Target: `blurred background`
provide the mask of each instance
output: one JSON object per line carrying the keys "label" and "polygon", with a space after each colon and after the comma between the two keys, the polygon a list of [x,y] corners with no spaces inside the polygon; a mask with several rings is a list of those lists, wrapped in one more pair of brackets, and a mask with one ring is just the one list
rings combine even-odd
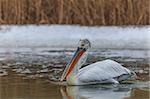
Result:
{"label": "blurred background", "polygon": [[0,0],[0,24],[75,24],[92,26],[95,25],[148,25],[150,24],[149,15],[150,11],[148,10],[150,9],[149,0]]}
{"label": "blurred background", "polygon": [[[116,99],[149,99],[149,89],[150,82],[149,78],[150,62],[150,0],[0,0],[0,99],[66,99],[110,99],[113,97]],[[59,80],[65,67],[73,55],[77,47],[79,39],[86,38],[90,40],[92,47],[90,50],[86,63],[82,67],[95,62],[107,59],[115,60],[125,67],[133,71],[137,74],[137,78],[133,80],[117,85],[108,85],[82,86],[59,86]]]}

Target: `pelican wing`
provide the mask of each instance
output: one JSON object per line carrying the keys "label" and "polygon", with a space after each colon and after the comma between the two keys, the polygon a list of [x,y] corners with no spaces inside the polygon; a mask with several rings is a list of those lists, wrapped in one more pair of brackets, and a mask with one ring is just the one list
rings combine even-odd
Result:
{"label": "pelican wing", "polygon": [[110,60],[105,60],[103,61],[97,62],[87,66],[81,69],[80,70],[78,74],[78,79],[83,83],[96,82],[100,82],[106,80],[110,80],[116,77],[118,77],[124,74],[131,74],[131,71],[124,67],[120,64],[114,61]]}

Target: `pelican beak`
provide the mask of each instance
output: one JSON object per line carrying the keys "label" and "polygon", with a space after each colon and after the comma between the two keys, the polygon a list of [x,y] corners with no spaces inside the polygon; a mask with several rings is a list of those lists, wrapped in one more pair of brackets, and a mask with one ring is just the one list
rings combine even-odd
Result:
{"label": "pelican beak", "polygon": [[82,55],[83,55],[86,50],[82,48],[80,48],[78,47],[73,57],[66,67],[64,71],[60,80],[61,81],[63,81],[66,77],[67,79],[67,77],[73,70],[76,65],[80,59]]}

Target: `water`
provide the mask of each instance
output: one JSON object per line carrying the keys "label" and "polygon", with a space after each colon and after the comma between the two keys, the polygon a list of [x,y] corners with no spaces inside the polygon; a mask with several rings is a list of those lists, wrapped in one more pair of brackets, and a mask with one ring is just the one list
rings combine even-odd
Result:
{"label": "water", "polygon": [[[89,52],[89,56],[85,65],[90,64],[94,62],[110,58],[111,59],[115,60],[120,63],[124,66],[136,72],[138,77],[135,81],[125,83],[117,85],[108,85],[104,84],[102,85],[80,86],[61,86],[56,83],[60,77],[62,73],[65,66],[72,56],[75,49],[63,49],[41,48],[14,48],[12,49],[0,48],[0,70],[6,71],[9,75],[0,76],[0,99],[113,99],[128,99],[149,99],[149,83],[150,85],[149,78],[149,50],[132,50],[126,49],[128,50],[102,49],[95,49]],[[55,81],[52,83],[49,81],[51,80]]]}
{"label": "water", "polygon": [[48,80],[44,79],[23,79],[23,77],[19,76],[12,72],[10,72],[10,75],[6,77],[0,77],[0,98],[3,99],[111,99],[113,96],[113,99],[149,99],[149,90],[148,86],[149,82],[134,82],[133,84],[129,84],[111,85],[101,85],[83,86],[61,86],[53,84],[51,84]]}
{"label": "water", "polygon": [[10,75],[5,77],[0,77],[0,99],[44,99],[42,98],[47,99],[61,99],[61,95],[59,91],[59,86],[53,85],[46,81],[42,79],[35,79],[37,80],[29,79],[23,79],[23,77],[17,75],[11,72],[10,71]]}

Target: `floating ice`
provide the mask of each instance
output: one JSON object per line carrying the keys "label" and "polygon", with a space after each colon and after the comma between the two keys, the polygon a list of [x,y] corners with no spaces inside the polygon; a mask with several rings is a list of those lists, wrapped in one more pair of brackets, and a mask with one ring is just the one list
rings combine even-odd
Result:
{"label": "floating ice", "polygon": [[46,26],[48,25],[38,26],[30,25],[28,26],[8,26],[6,27],[10,29],[9,30],[4,32],[0,31],[0,46],[7,47],[32,47],[34,51],[34,47],[55,47],[59,48],[76,47],[78,40],[82,38],[87,38],[91,41],[93,49],[94,48],[121,48],[140,49],[149,49],[150,30],[150,26],[142,27],[117,27],[113,26],[109,27],[110,26],[104,27],[91,27],[79,26],[59,25],[54,25]]}
{"label": "floating ice", "polygon": [[0,69],[0,77],[3,76],[9,75],[8,74],[8,72],[6,70],[2,69]]}

